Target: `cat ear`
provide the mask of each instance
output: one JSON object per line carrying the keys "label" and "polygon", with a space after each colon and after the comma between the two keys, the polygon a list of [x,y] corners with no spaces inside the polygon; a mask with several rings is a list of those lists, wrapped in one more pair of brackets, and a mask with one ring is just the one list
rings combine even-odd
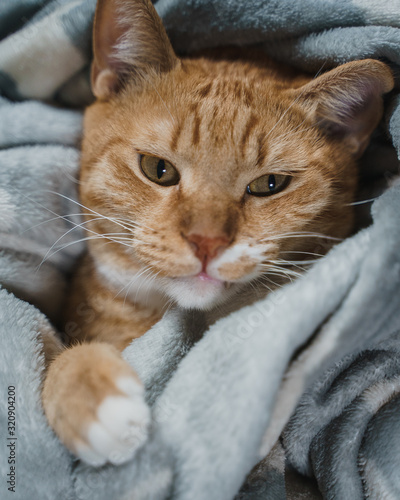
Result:
{"label": "cat ear", "polygon": [[340,139],[352,154],[358,157],[363,153],[369,142],[370,136],[382,117],[383,111],[383,102],[382,95],[392,90],[394,85],[393,75],[387,65],[376,60],[368,59],[367,60],[351,62],[343,65],[322,75],[299,89],[299,101],[313,116],[314,122],[328,134]]}
{"label": "cat ear", "polygon": [[143,79],[154,73],[166,72],[174,68],[179,61],[174,52],[160,18],[150,0],[98,0],[95,16],[93,32],[93,50],[94,54],[91,77],[92,91],[97,98],[106,99],[118,91],[122,83],[128,79]]}

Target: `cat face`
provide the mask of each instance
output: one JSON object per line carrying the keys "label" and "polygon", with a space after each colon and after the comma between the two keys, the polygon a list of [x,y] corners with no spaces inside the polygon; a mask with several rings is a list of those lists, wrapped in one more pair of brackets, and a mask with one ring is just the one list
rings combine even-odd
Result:
{"label": "cat face", "polygon": [[[356,159],[364,149],[382,114],[381,94],[391,89],[391,74],[383,64],[373,61],[351,63],[311,81],[304,76],[291,73],[263,57],[250,61],[221,61],[203,58],[180,60],[175,55],[150,2],[132,1],[118,4],[127,6],[125,14],[130,20],[110,28],[110,20],[122,15],[115,2],[100,2],[96,16],[93,88],[99,99],[86,111],[80,190],[82,204],[88,208],[87,229],[102,236],[92,240],[89,247],[99,272],[111,283],[124,283],[132,300],[155,293],[164,294],[183,307],[207,309],[227,300],[247,283],[261,279],[272,280],[288,261],[313,259],[319,235],[342,239],[348,233],[352,223],[351,203],[356,185]],[[123,40],[116,52],[110,40],[110,31],[116,40]],[[139,13],[142,17],[141,27],[134,25]],[[144,58],[147,49],[152,57]]]}

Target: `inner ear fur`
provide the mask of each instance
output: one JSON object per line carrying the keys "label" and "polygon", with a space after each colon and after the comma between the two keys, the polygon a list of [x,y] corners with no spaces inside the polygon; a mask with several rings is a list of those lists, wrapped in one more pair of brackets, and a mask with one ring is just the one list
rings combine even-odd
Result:
{"label": "inner ear fur", "polygon": [[391,71],[387,65],[376,60],[368,59],[364,60],[351,62],[338,67],[320,76],[298,89],[298,101],[311,115],[314,123],[328,134],[341,139],[350,152],[358,157],[363,153],[369,142],[371,134],[381,120],[383,112],[383,95],[393,89],[394,81]]}
{"label": "inner ear fur", "polygon": [[98,0],[93,27],[93,57],[91,77],[92,90],[95,96],[100,99],[106,99],[119,90],[124,81],[131,79],[141,80],[146,79],[157,73],[167,72],[173,69],[179,61],[175,54],[161,20],[150,0]]}

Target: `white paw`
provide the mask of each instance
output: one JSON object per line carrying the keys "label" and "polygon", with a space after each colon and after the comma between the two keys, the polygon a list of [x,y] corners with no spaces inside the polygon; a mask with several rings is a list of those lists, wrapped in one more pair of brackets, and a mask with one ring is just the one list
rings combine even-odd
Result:
{"label": "white paw", "polygon": [[121,464],[131,459],[139,448],[143,445],[147,438],[150,421],[150,411],[144,400],[144,391],[142,385],[132,377],[122,377],[117,380],[116,387],[126,395],[107,396],[97,409],[97,420],[89,425],[86,438],[87,444],[80,444],[76,449],[78,457],[87,463],[94,466],[100,466],[108,462],[115,464]]}

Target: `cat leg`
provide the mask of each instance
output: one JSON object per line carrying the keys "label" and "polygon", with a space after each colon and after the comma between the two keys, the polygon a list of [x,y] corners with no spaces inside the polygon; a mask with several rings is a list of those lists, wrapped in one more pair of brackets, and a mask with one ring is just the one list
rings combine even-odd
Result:
{"label": "cat leg", "polygon": [[97,342],[76,345],[66,349],[51,362],[47,372],[42,394],[43,407],[49,423],[66,447],[79,458],[92,466],[100,466],[108,462],[119,464],[129,460],[147,439],[150,421],[150,411],[144,400],[144,389],[138,377],[113,346]]}

